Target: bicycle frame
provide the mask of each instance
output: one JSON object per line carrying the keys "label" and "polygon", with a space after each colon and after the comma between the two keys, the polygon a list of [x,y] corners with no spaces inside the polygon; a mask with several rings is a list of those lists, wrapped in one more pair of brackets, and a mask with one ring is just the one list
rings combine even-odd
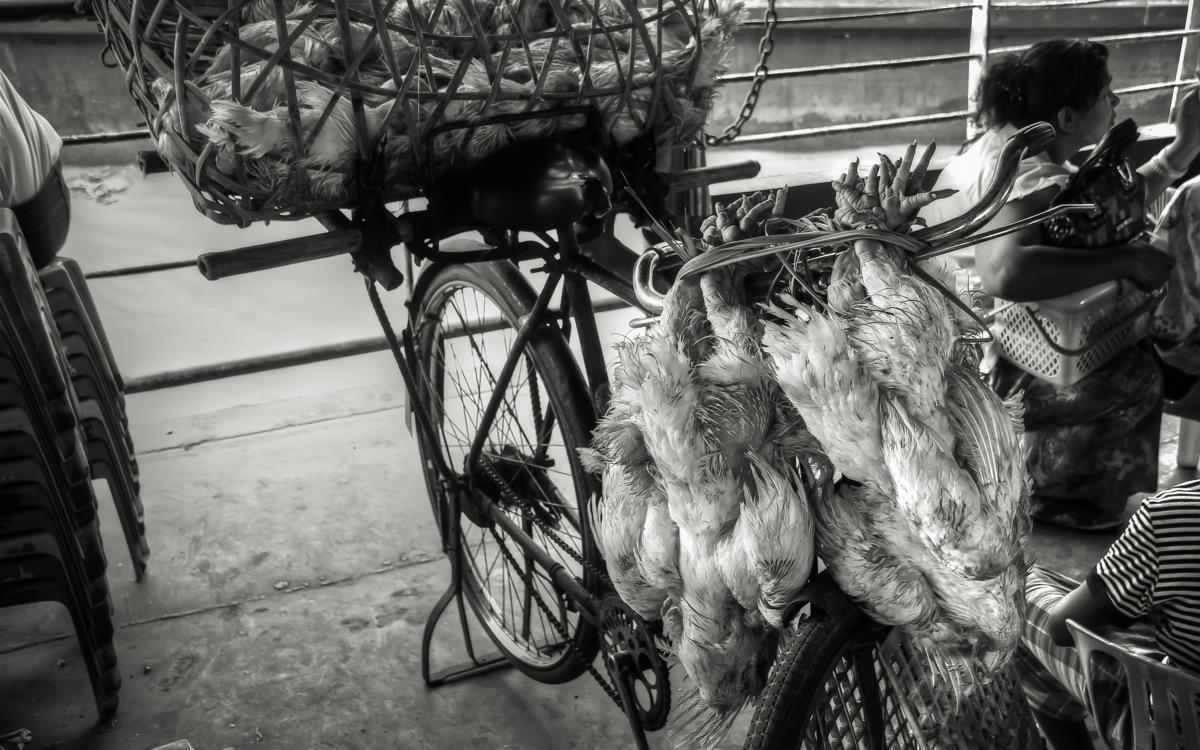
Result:
{"label": "bicycle frame", "polygon": [[[438,472],[447,488],[446,512],[440,523],[443,550],[451,560],[452,584],[438,601],[427,620],[422,647],[422,672],[426,683],[432,687],[486,673],[508,665],[504,656],[477,658],[468,632],[461,585],[462,558],[459,543],[464,503],[472,504],[472,512],[502,528],[521,552],[547,574],[559,593],[575,606],[581,617],[599,630],[603,599],[615,592],[603,581],[581,580],[540,544],[493,499],[468,491],[477,475],[489,435],[499,413],[506,392],[523,357],[526,343],[552,321],[569,316],[577,332],[586,381],[596,416],[607,408],[609,384],[603,349],[589,287],[592,282],[613,293],[630,306],[640,307],[630,279],[612,272],[585,253],[572,226],[559,229],[557,242],[543,234],[540,257],[546,277],[530,312],[521,321],[495,381],[470,447],[462,476],[458,474],[438,454]],[[431,675],[427,656],[437,621],[451,601],[457,601],[469,662]],[[627,653],[610,654],[614,678],[638,749],[648,746],[631,688],[624,679],[636,669]],[[411,325],[405,332],[407,363],[399,362],[410,393],[415,393],[413,332]],[[433,421],[425,403],[414,404],[419,428],[426,431],[426,444],[437,445]],[[602,234],[631,260],[637,255],[606,232]],[[551,310],[552,300],[562,288],[564,309]],[[585,508],[580,509],[580,532],[585,535],[589,526]]]}
{"label": "bicycle frame", "polygon": [[[503,396],[520,362],[525,344],[547,323],[563,316],[551,310],[551,302],[561,287],[579,339],[585,374],[596,414],[602,414],[607,405],[608,375],[588,284],[593,282],[615,293],[624,301],[632,305],[637,305],[633,286],[585,255],[576,240],[573,228],[559,230],[559,241],[545,245],[546,278],[532,310],[522,321],[495,382],[472,442],[465,467],[468,481],[478,468],[487,439],[502,404]],[[594,622],[599,614],[599,597],[585,587],[562,565],[530,538],[520,526],[491,502],[478,510],[505,530],[550,576],[555,583],[580,609],[583,614]],[[439,470],[444,479],[457,482],[457,477],[447,465]],[[443,543],[451,549],[457,539],[444,534]],[[432,422],[427,412],[421,420],[432,428]],[[418,403],[417,409],[425,411],[424,405]]]}

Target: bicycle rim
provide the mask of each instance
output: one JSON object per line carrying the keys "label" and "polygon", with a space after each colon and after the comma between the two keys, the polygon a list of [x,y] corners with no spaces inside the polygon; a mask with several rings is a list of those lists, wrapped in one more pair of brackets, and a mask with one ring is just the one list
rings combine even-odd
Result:
{"label": "bicycle rim", "polygon": [[[467,486],[496,503],[536,542],[576,577],[590,584],[592,576],[581,562],[599,559],[580,511],[591,485],[579,463],[576,448],[585,447],[591,419],[579,372],[558,332],[548,329],[528,340],[485,443],[480,470],[466,482]],[[439,268],[419,298],[418,373],[421,395],[432,416],[438,445],[421,445],[426,479],[439,523],[446,519],[446,494],[431,456],[439,451],[453,471],[465,478],[466,458],[505,358],[515,342],[519,322],[532,306],[531,291],[514,268],[500,263]],[[598,648],[595,630],[503,527],[463,514],[459,541],[465,594],[480,623],[498,647],[525,673],[543,682],[566,682],[583,672]]]}

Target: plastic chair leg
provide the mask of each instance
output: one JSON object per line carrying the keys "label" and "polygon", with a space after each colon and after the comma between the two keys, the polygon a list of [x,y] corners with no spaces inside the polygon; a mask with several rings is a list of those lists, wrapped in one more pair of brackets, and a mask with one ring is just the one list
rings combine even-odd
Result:
{"label": "plastic chair leg", "polygon": [[1177,464],[1180,468],[1195,469],[1200,461],[1200,421],[1181,418],[1180,423],[1177,456]]}

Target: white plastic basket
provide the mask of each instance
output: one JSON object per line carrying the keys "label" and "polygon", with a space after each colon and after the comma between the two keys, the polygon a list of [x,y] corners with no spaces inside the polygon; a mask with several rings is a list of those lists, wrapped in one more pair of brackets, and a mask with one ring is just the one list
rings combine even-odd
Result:
{"label": "white plastic basket", "polygon": [[1070,295],[1032,303],[1000,302],[993,318],[992,331],[1000,356],[1025,371],[1058,386],[1071,386],[1147,335],[1152,310],[1161,297],[1161,292],[1148,293],[1117,282],[1107,282]]}

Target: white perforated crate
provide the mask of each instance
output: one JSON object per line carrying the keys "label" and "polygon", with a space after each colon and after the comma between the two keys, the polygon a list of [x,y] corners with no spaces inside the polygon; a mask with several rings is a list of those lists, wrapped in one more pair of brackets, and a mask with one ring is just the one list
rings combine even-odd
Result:
{"label": "white perforated crate", "polygon": [[1160,294],[1143,292],[1126,284],[1109,282],[1070,295],[1032,303],[1009,303],[999,301],[991,328],[1000,355],[1023,370],[1059,386],[1072,385],[1145,336],[1149,326],[1150,314]]}

